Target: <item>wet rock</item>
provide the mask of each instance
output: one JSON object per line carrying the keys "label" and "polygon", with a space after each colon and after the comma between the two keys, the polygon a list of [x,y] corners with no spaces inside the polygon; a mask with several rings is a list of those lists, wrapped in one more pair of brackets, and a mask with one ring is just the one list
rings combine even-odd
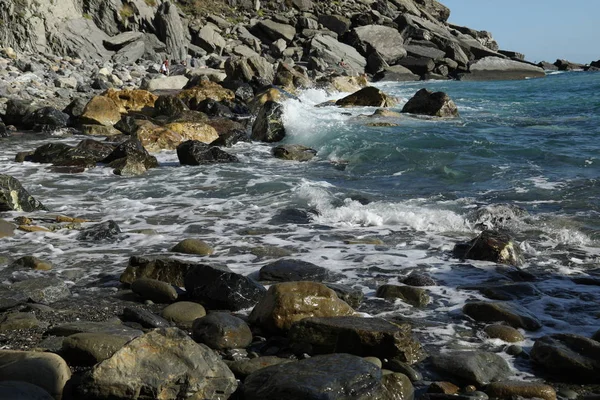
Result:
{"label": "wet rock", "polygon": [[232,272],[226,268],[197,264],[190,267],[184,281],[185,287],[189,297],[212,309],[224,309],[234,311],[254,306],[264,295],[266,291],[264,287],[256,282],[245,276]]}
{"label": "wet rock", "polygon": [[556,400],[557,396],[553,387],[542,383],[536,382],[509,381],[505,382],[494,382],[485,387],[485,393],[492,398],[503,399],[512,399],[518,396],[524,398],[535,398],[547,400]]}
{"label": "wet rock", "polygon": [[411,326],[407,324],[398,325],[379,318],[368,318],[348,316],[334,317],[306,318],[292,324],[289,331],[289,336],[292,341],[311,344],[316,354],[335,352],[353,354],[360,356],[372,356],[384,358],[396,358],[409,364],[413,364],[423,359],[425,355],[419,342],[413,338]]}
{"label": "wet rock", "polygon": [[283,114],[283,108],[281,104],[273,101],[267,101],[261,108],[253,124],[252,129],[251,138],[254,140],[266,142],[274,142],[281,141],[285,136],[285,128],[282,120]]}
{"label": "wet rock", "polygon": [[174,259],[137,256],[133,256],[129,259],[129,263],[125,271],[120,275],[120,282],[131,284],[137,279],[144,277],[167,282],[175,286],[180,287],[184,287],[184,278],[190,268],[196,264]]}
{"label": "wet rock", "polygon": [[53,277],[43,277],[41,278],[34,278],[18,282],[11,285],[11,290],[24,293],[32,302],[46,304],[50,304],[68,297],[72,294],[63,280]]}
{"label": "wet rock", "polygon": [[19,330],[35,329],[47,324],[40,322],[33,313],[18,312],[14,313],[10,313],[0,317],[0,332],[5,332]]}
{"label": "wet rock", "polygon": [[508,227],[510,224],[518,222],[528,215],[528,212],[524,209],[518,206],[510,204],[494,204],[479,208],[468,215],[468,220],[480,229],[499,229]]}
{"label": "wet rock", "polygon": [[5,399],[32,400],[55,400],[47,391],[36,385],[21,381],[13,381],[9,380],[0,382],[0,398]]}
{"label": "wet rock", "polygon": [[430,298],[425,289],[410,286],[388,285],[382,285],[377,289],[376,296],[387,299],[393,299],[398,298],[416,307],[422,307],[426,305],[430,302]]}
{"label": "wet rock", "polygon": [[111,357],[117,351],[123,347],[131,338],[120,335],[114,335],[103,333],[78,333],[68,336],[62,343],[61,355],[68,361],[70,365],[85,366],[92,366]]}
{"label": "wet rock", "polygon": [[43,389],[56,399],[61,399],[67,381],[71,378],[71,372],[65,360],[56,354],[28,351],[0,350],[0,371],[2,371],[2,381],[21,381],[35,385]]}
{"label": "wet rock", "polygon": [[145,278],[135,279],[131,285],[132,291],[145,300],[150,300],[156,303],[170,303],[176,300],[178,296],[178,294],[174,287],[169,283],[154,279]]}
{"label": "wet rock", "polygon": [[180,144],[177,148],[178,159],[182,165],[200,165],[216,163],[222,163],[237,162],[239,161],[237,157],[226,152],[218,148],[196,140],[190,140]]}
{"label": "wet rock", "polygon": [[176,328],[160,328],[152,331],[129,342],[108,359],[94,366],[92,370],[84,376],[78,391],[81,398],[146,399],[151,392],[153,398],[173,399],[197,397],[195,398],[212,399],[228,398],[236,389],[237,383],[233,374],[214,352],[204,345],[195,343],[186,333]]}
{"label": "wet rock", "polygon": [[482,294],[490,299],[499,300],[517,300],[534,296],[541,296],[542,294],[532,283],[514,283],[512,284],[508,284],[484,287],[479,289]]}
{"label": "wet rock", "polygon": [[48,263],[33,256],[25,256],[18,259],[11,264],[7,269],[16,270],[29,270],[48,271],[52,269],[52,264]]}
{"label": "wet rock", "polygon": [[455,351],[447,353],[435,355],[431,357],[431,361],[434,368],[439,372],[454,378],[458,382],[480,386],[496,381],[501,381],[512,375],[511,369],[506,361],[498,355],[493,353],[476,351]]}
{"label": "wet rock", "polygon": [[80,118],[80,121],[85,124],[95,124],[107,126],[113,126],[121,119],[121,115],[119,111],[119,106],[110,98],[103,96],[95,96],[86,105]]}
{"label": "wet rock", "polygon": [[314,357],[300,361],[267,367],[253,373],[246,378],[243,389],[244,399],[251,400],[274,400],[284,398],[292,400],[315,400],[323,398],[323,393],[327,393],[327,399],[334,400],[352,398],[363,399],[374,398],[382,392],[382,381],[381,369],[362,358],[346,354],[334,354]]}
{"label": "wet rock", "polygon": [[[310,317],[322,317],[345,316],[353,315],[354,311],[348,304],[338,298],[334,291],[319,283],[313,282],[287,282],[272,285],[267,293],[253,309],[249,318],[250,323],[257,325],[269,332],[276,333],[289,330],[293,323],[302,319]],[[305,298],[312,298],[311,302],[306,302]]]}
{"label": "wet rock", "polygon": [[516,342],[520,342],[526,339],[524,337],[520,332],[514,328],[509,326],[497,324],[493,324],[485,327],[484,330],[488,337],[500,339],[506,342],[512,343]]}
{"label": "wet rock", "polygon": [[335,278],[328,269],[316,265],[312,263],[300,260],[286,259],[282,259],[268,264],[262,267],[259,272],[259,279],[263,281],[288,282],[301,281],[310,281],[321,282]]}
{"label": "wet rock", "polygon": [[496,322],[503,321],[515,328],[522,328],[526,330],[533,331],[540,329],[543,325],[535,316],[531,314],[525,309],[515,304],[507,302],[471,302],[466,304],[463,308],[464,313],[477,321],[486,322]]}
{"label": "wet rock", "polygon": [[351,287],[346,285],[333,283],[325,283],[326,286],[334,291],[339,298],[355,309],[359,307],[364,297],[362,290]]}
{"label": "wet rock", "polygon": [[401,373],[405,375],[409,378],[411,382],[421,381],[423,378],[422,374],[407,363],[396,358],[386,358],[384,362],[383,367],[394,372]]}
{"label": "wet rock", "polygon": [[415,390],[409,378],[405,375],[401,373],[387,373],[387,371],[382,371],[383,374],[382,379],[382,393],[379,398],[384,399],[392,399],[396,398],[407,399],[413,399]]}
{"label": "wet rock", "polygon": [[252,333],[248,325],[241,319],[230,314],[221,312],[213,312],[204,317],[199,318],[194,321],[192,327],[192,337],[196,342],[205,344],[213,349],[220,350],[239,348],[244,348],[250,345],[252,341]]}
{"label": "wet rock", "polygon": [[277,158],[286,160],[299,161],[308,161],[312,159],[317,155],[317,151],[311,148],[302,145],[296,144],[286,144],[278,146],[273,149],[273,155]]}
{"label": "wet rock", "polygon": [[600,371],[600,342],[575,334],[553,334],[555,335],[544,336],[535,342],[530,354],[533,361],[540,365],[549,372],[558,376],[563,380],[570,382],[585,383],[597,383],[598,375]]}
{"label": "wet rock", "polygon": [[20,291],[16,290],[12,290],[7,287],[0,285],[0,312],[1,312],[27,302],[28,298],[26,294]]}
{"label": "wet rock", "polygon": [[219,138],[209,144],[212,146],[231,147],[239,142],[248,142],[249,140],[248,134],[244,130],[238,129],[234,129],[222,134],[219,134]]}
{"label": "wet rock", "polygon": [[430,393],[441,393],[445,394],[452,395],[458,394],[461,388],[457,386],[450,382],[442,381],[437,381],[439,382],[434,382],[428,387],[427,392]]}
{"label": "wet rock", "polygon": [[270,224],[280,225],[287,224],[307,224],[311,223],[311,216],[315,213],[311,210],[287,209],[282,210],[270,220]]}
{"label": "wet rock", "polygon": [[505,232],[489,230],[485,230],[480,235],[469,242],[455,245],[453,251],[453,255],[458,258],[490,261],[498,263],[519,266],[523,264],[524,260],[520,249],[517,243]]}
{"label": "wet rock", "polygon": [[96,224],[85,229],[81,231],[77,238],[78,240],[83,241],[97,242],[98,241],[109,241],[117,239],[122,232],[117,223],[113,220],[109,220],[101,223]]}
{"label": "wet rock", "polygon": [[52,107],[43,107],[36,110],[27,116],[27,118],[23,121],[27,127],[39,132],[48,132],[67,127],[69,123],[69,117],[67,114]]}
{"label": "wet rock", "polygon": [[455,104],[445,92],[436,92],[434,93],[426,89],[421,89],[405,104],[402,110],[403,113],[407,113],[432,116],[445,118],[458,117],[458,110]]}
{"label": "wet rock", "polygon": [[359,91],[345,97],[336,101],[336,105],[345,107],[352,106],[361,106],[384,107],[393,107],[397,102],[395,99],[387,95],[379,89],[371,86],[367,86]]}
{"label": "wet rock", "polygon": [[188,238],[190,239],[185,239],[173,247],[170,251],[175,252],[187,254],[201,255],[206,256],[214,253],[214,249],[209,245],[205,242],[199,239]]}
{"label": "wet rock", "polygon": [[416,272],[412,272],[401,282],[406,285],[419,287],[428,286],[437,286],[436,281],[428,275],[421,273]]}
{"label": "wet rock", "polygon": [[0,174],[0,212],[7,211],[12,211],[31,212],[37,210],[47,210],[45,206],[30,195],[23,187],[17,179],[11,176]]}
{"label": "wet rock", "polygon": [[123,313],[121,317],[124,322],[133,322],[139,324],[144,328],[150,329],[157,328],[165,328],[171,326],[169,322],[163,318],[147,310],[141,308],[133,307],[126,307],[123,309]]}
{"label": "wet rock", "polygon": [[154,105],[155,114],[160,115],[171,117],[177,116],[185,111],[189,110],[188,106],[179,97],[168,95],[160,95],[157,99]]}
{"label": "wet rock", "polygon": [[181,301],[172,304],[164,308],[161,314],[162,317],[178,326],[181,326],[187,328],[191,328],[193,321],[206,315],[206,311],[202,305],[194,302]]}
{"label": "wet rock", "polygon": [[113,171],[118,175],[138,175],[145,172],[149,169],[158,167],[158,162],[156,158],[148,153],[141,142],[136,136],[124,142],[119,145],[105,158],[100,162],[107,164],[117,170]]}
{"label": "wet rock", "polygon": [[264,368],[276,365],[293,362],[293,361],[289,359],[281,358],[274,356],[266,356],[262,357],[258,357],[251,359],[245,359],[234,361],[226,362],[230,369],[235,375],[238,379],[244,379],[251,374]]}
{"label": "wet rock", "polygon": [[78,321],[52,326],[46,333],[48,336],[57,336],[61,337],[65,336],[69,336],[80,333],[100,333],[121,336],[130,340],[143,334],[141,330],[131,328],[122,324],[117,318],[116,321],[101,322],[89,321]]}

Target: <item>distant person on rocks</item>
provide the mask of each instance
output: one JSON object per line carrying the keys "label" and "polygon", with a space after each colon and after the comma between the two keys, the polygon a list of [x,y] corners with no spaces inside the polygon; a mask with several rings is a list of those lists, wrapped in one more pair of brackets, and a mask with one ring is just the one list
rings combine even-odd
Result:
{"label": "distant person on rocks", "polygon": [[163,75],[168,75],[169,73],[169,62],[167,58],[166,58],[163,62],[160,68],[160,73],[165,74]]}
{"label": "distant person on rocks", "polygon": [[349,66],[344,60],[345,59],[341,59],[339,63],[337,64],[341,67],[348,70]]}

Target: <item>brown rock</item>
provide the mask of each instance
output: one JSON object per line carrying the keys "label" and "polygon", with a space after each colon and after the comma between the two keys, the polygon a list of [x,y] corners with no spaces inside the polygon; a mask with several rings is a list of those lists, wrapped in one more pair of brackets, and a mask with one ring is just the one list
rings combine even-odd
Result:
{"label": "brown rock", "polygon": [[350,106],[362,106],[385,107],[391,107],[397,104],[397,101],[383,92],[379,89],[371,86],[368,86],[356,92],[337,101],[336,100],[336,105],[345,107]]}
{"label": "brown rock", "polygon": [[109,98],[114,101],[119,108],[120,113],[127,113],[131,111],[139,112],[144,111],[151,112],[158,97],[150,92],[143,90],[132,90],[130,89],[120,90],[109,89],[102,95]]}
{"label": "brown rock", "polygon": [[495,338],[500,339],[506,342],[510,342],[511,343],[523,341],[525,339],[523,335],[516,329],[510,326],[503,325],[497,324],[492,324],[494,325],[489,325],[484,328],[484,332],[491,338]]}
{"label": "brown rock", "polygon": [[219,136],[215,128],[207,123],[185,122],[174,122],[164,126],[165,129],[168,129],[182,136],[183,140],[181,141],[194,140],[209,144],[216,140]]}
{"label": "brown rock", "polygon": [[437,381],[439,382],[434,382],[428,387],[427,392],[430,393],[441,393],[451,395],[457,394],[461,388],[456,385],[450,382],[444,381]]}
{"label": "brown rock", "polygon": [[208,98],[212,99],[216,101],[231,100],[235,100],[235,95],[231,90],[223,88],[222,86],[217,83],[210,81],[200,81],[199,85],[193,88],[181,91],[177,96],[180,99],[191,109],[195,109],[199,103]]}
{"label": "brown rock", "polygon": [[108,126],[112,126],[118,122],[121,118],[121,115],[119,111],[120,107],[110,98],[103,96],[95,96],[86,105],[80,118],[83,123]]}
{"label": "brown rock", "polygon": [[181,143],[185,141],[183,135],[164,127],[157,126],[149,122],[147,122],[140,125],[137,130],[136,133],[143,146],[150,152],[157,152],[163,150],[174,150]]}
{"label": "brown rock", "polygon": [[491,383],[486,387],[485,392],[490,398],[507,399],[512,399],[517,397],[528,398],[538,398],[546,400],[556,400],[557,396],[555,390],[550,386],[542,383],[536,382],[510,381],[498,382]]}
{"label": "brown rock", "polygon": [[171,249],[171,252],[175,252],[187,254],[201,255],[206,256],[214,253],[214,249],[204,241],[197,239],[189,238],[184,240],[180,242]]}
{"label": "brown rock", "polygon": [[265,295],[253,309],[249,318],[250,323],[258,325],[270,332],[275,332],[287,331],[294,322],[310,317],[320,317],[349,316],[354,314],[354,310],[346,303],[338,298],[334,291],[319,283],[313,282],[285,282],[271,286]]}

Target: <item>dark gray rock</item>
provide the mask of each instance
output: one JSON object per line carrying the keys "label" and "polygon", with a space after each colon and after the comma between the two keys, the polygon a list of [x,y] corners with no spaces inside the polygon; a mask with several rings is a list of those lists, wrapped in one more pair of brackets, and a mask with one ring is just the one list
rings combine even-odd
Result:
{"label": "dark gray rock", "polygon": [[477,301],[468,303],[463,306],[464,313],[477,321],[484,322],[497,322],[502,321],[507,323],[514,328],[522,328],[531,331],[539,330],[542,326],[541,322],[533,315],[519,305],[507,302],[481,302]]}
{"label": "dark gray rock", "polygon": [[81,366],[92,366],[106,359],[110,358],[113,354],[124,346],[131,338],[121,335],[116,335],[104,333],[78,333],[66,337],[62,342],[60,353],[70,365]]}
{"label": "dark gray rock", "polygon": [[19,99],[9,99],[6,104],[6,110],[2,118],[3,122],[7,125],[13,125],[17,127],[23,127],[23,122],[27,120],[28,115],[32,113],[36,108],[32,102]]}
{"label": "dark gray rock", "polygon": [[346,317],[318,317],[306,318],[294,323],[290,329],[289,336],[292,341],[310,344],[316,354],[336,352],[353,354],[360,356],[372,356],[384,358],[396,358],[409,364],[413,364],[423,359],[425,355],[419,342],[413,338],[411,324],[394,324],[380,318],[368,318],[348,316]]}
{"label": "dark gray rock", "polygon": [[334,32],[339,36],[343,35],[345,33],[349,30],[351,25],[351,21],[347,18],[340,15],[330,14],[323,14],[318,17],[318,23],[323,25],[326,28]]}
{"label": "dark gray rock", "polygon": [[97,242],[98,241],[108,241],[117,239],[122,232],[117,223],[113,220],[109,220],[101,223],[96,224],[85,229],[81,231],[77,238],[78,240],[83,241]]}
{"label": "dark gray rock", "polygon": [[41,278],[35,278],[22,281],[12,284],[10,288],[12,291],[21,292],[32,302],[46,304],[50,304],[68,297],[71,295],[70,291],[64,281],[54,277],[43,277]]}
{"label": "dark gray rock", "polygon": [[342,300],[349,304],[354,309],[358,308],[362,302],[364,297],[364,293],[360,289],[356,289],[352,287],[346,285],[333,283],[324,283],[327,287],[335,291],[336,295]]}
{"label": "dark gray rock", "polygon": [[175,96],[167,95],[160,95],[156,101],[154,107],[155,113],[158,115],[162,115],[170,117],[174,117],[184,112],[189,110],[188,106],[179,98]]}
{"label": "dark gray rock", "polygon": [[131,328],[120,323],[120,320],[103,322],[87,321],[78,321],[52,326],[46,333],[47,335],[52,336],[64,337],[82,333],[97,333],[120,336],[130,340],[143,334],[141,330]]}
{"label": "dark gray rock", "polygon": [[12,399],[19,400],[55,400],[47,391],[36,385],[22,381],[2,381],[0,384],[0,398],[8,400]]}
{"label": "dark gray rock", "polygon": [[266,142],[275,142],[283,140],[285,136],[285,128],[282,121],[283,111],[282,105],[273,101],[267,101],[261,108],[252,127],[251,139]]}
{"label": "dark gray rock", "polygon": [[472,384],[480,386],[493,382],[503,380],[512,375],[511,369],[506,361],[501,357],[494,353],[475,351],[455,351],[431,356],[431,361],[434,368],[445,376],[449,376],[457,382],[467,384]]}
{"label": "dark gray rock", "polygon": [[249,142],[249,137],[246,131],[239,129],[234,129],[219,135],[219,138],[209,144],[213,146],[231,147],[239,142]]}
{"label": "dark gray rock", "polygon": [[431,72],[435,67],[435,62],[430,58],[421,58],[409,57],[407,56],[397,61],[396,65],[402,66],[406,68],[416,75],[422,76],[426,74]]}
{"label": "dark gray rock", "polygon": [[386,81],[392,82],[415,81],[420,80],[419,75],[415,74],[409,69],[400,65],[396,65],[387,67],[380,71],[373,76],[373,82]]}
{"label": "dark gray rock", "polygon": [[28,296],[24,292],[16,290],[12,290],[5,286],[0,285],[0,312],[4,311],[22,304],[26,303],[28,300]]}
{"label": "dark gray rock", "polygon": [[396,358],[392,358],[390,359],[384,359],[383,367],[394,372],[401,373],[405,375],[409,378],[411,382],[414,382],[423,380],[423,377],[421,373],[405,362],[401,361]]}
{"label": "dark gray rock", "polygon": [[231,371],[240,379],[244,379],[251,374],[261,369],[271,366],[280,364],[293,362],[293,360],[278,357],[274,356],[264,356],[262,357],[258,357],[251,359],[245,359],[233,361],[226,362]]}
{"label": "dark gray rock", "polygon": [[[115,169],[115,174],[122,175],[127,175],[143,173],[149,169],[158,167],[158,162],[156,158],[148,153],[148,152],[137,137],[133,137],[118,145],[107,157],[99,162],[107,164]],[[132,163],[131,170],[127,169],[128,163]]]}
{"label": "dark gray rock", "polygon": [[259,272],[259,279],[266,281],[286,282],[303,281],[309,281],[322,282],[334,278],[328,269],[316,265],[312,263],[300,260],[286,259],[282,259],[268,264],[262,267]]}
{"label": "dark gray rock", "polygon": [[600,342],[575,334],[556,334],[542,337],[535,342],[530,354],[533,361],[540,365],[545,369],[561,378],[569,382],[584,383],[597,383],[600,370]]}
{"label": "dark gray rock", "polygon": [[317,155],[317,151],[311,148],[302,145],[296,144],[285,144],[275,147],[273,150],[273,155],[277,158],[286,160],[299,161],[308,161],[312,159]]}
{"label": "dark gray rock", "polygon": [[205,344],[213,349],[222,350],[240,348],[244,348],[250,345],[252,341],[252,333],[248,325],[243,320],[228,313],[218,312],[213,312],[204,317],[196,319],[193,323],[192,328],[192,337],[196,342]]}
{"label": "dark gray rock", "polygon": [[40,132],[47,132],[67,127],[69,123],[69,117],[67,114],[52,107],[42,107],[27,115],[27,116],[23,121],[24,127]]}
{"label": "dark gray rock", "polygon": [[404,41],[398,30],[390,27],[378,25],[367,25],[352,29],[350,34],[349,43],[359,50],[361,54],[366,57],[375,50],[388,64],[393,64],[407,55],[407,51],[403,45]]}
{"label": "dark gray rock", "polygon": [[37,210],[48,210],[45,206],[34,198],[26,191],[18,180],[12,176],[0,174],[0,212],[5,211],[14,211],[31,212]]}
{"label": "dark gray rock", "polygon": [[434,93],[426,89],[421,89],[405,104],[402,110],[403,113],[407,113],[432,116],[445,118],[458,117],[458,109],[455,104],[445,92],[436,92]]}
{"label": "dark gray rock", "polygon": [[73,119],[76,119],[82,115],[85,107],[87,104],[88,100],[81,97],[77,97],[71,101],[63,111],[66,114]]}
{"label": "dark gray rock", "polygon": [[524,209],[516,205],[510,204],[493,204],[481,207],[480,207],[468,215],[468,220],[480,229],[501,229],[510,227],[511,224],[518,222],[528,215],[528,212]]}
{"label": "dark gray rock", "polygon": [[400,299],[403,301],[416,307],[422,307],[426,305],[430,302],[430,298],[425,289],[411,286],[405,286],[386,284],[378,287],[376,294],[377,297],[388,299]]}
{"label": "dark gray rock", "polygon": [[422,273],[416,272],[412,272],[402,281],[405,285],[421,287],[424,286],[437,286],[436,281],[428,275]]}
{"label": "dark gray rock", "polygon": [[199,264],[190,267],[185,277],[184,283],[187,293],[190,298],[199,302],[209,308],[216,309],[224,309],[234,311],[254,306],[262,297],[266,293],[266,289],[261,285],[247,277],[230,271],[228,269]]}
{"label": "dark gray rock", "polygon": [[169,322],[163,318],[147,310],[139,308],[133,307],[126,307],[123,309],[122,320],[125,322],[134,322],[140,324],[144,328],[150,329],[157,328],[163,328],[171,326]]}
{"label": "dark gray rock", "polygon": [[543,294],[531,283],[514,283],[512,284],[497,285],[484,287],[479,289],[482,294],[488,298],[495,300],[517,300],[533,296],[538,297]]}
{"label": "dark gray rock", "polygon": [[168,1],[161,4],[158,9],[154,21],[156,29],[156,33],[159,39],[166,44],[166,52],[177,62],[187,59],[187,42],[184,28],[176,6]]}
{"label": "dark gray rock", "polygon": [[217,147],[195,140],[190,140],[185,142],[184,142],[177,146],[177,155],[179,160],[182,165],[200,165],[218,163],[222,163],[239,162],[238,158],[234,155],[229,154]]}
{"label": "dark gray rock", "polygon": [[269,43],[277,41],[278,39],[282,39],[286,41],[286,43],[290,43],[294,38],[296,31],[294,27],[290,25],[280,23],[270,20],[261,20],[252,28],[252,32],[260,38]]}
{"label": "dark gray rock", "polygon": [[454,257],[462,259],[469,259],[489,261],[517,266],[522,265],[524,261],[521,250],[517,244],[508,233],[494,230],[485,230],[480,235],[469,242],[455,245],[453,252]]}
{"label": "dark gray rock", "polygon": [[541,68],[545,71],[558,71],[558,67],[555,65],[551,63],[544,61],[542,61],[538,63],[537,66]]}
{"label": "dark gray rock", "polygon": [[585,66],[582,64],[572,62],[567,60],[561,59],[557,59],[554,64],[558,69],[560,71],[567,71],[580,70],[584,69]]}
{"label": "dark gray rock", "polygon": [[246,378],[243,390],[244,400],[279,400],[284,398],[288,400],[338,400],[352,398],[365,400],[375,398],[382,389],[381,381],[382,377],[380,369],[373,364],[359,357],[346,354],[334,354],[319,356],[296,362],[276,365],[261,369],[253,373]]}
{"label": "dark gray rock", "polygon": [[184,278],[190,268],[196,264],[189,262],[167,258],[148,257],[140,256],[132,256],[129,260],[128,266],[120,277],[122,283],[132,284],[136,279],[143,278],[155,279],[166,282],[178,287],[184,287]]}

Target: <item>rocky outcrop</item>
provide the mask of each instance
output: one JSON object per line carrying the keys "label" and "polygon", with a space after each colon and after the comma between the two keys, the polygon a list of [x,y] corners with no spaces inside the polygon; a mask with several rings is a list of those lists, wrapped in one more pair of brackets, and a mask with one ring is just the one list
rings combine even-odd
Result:
{"label": "rocky outcrop", "polygon": [[506,59],[502,59],[495,57],[485,57],[471,64],[469,68],[469,73],[463,73],[459,75],[459,79],[468,81],[497,80],[518,80],[522,79],[544,77],[545,73],[543,69],[537,66],[522,62]]}
{"label": "rocky outcrop", "polygon": [[407,113],[432,116],[446,118],[458,117],[458,109],[455,104],[445,92],[437,92],[433,93],[426,89],[421,89],[405,104],[402,110],[403,113]]}
{"label": "rocky outcrop", "polygon": [[168,0],[159,6],[155,19],[156,31],[158,38],[166,44],[166,50],[170,58],[178,62],[187,59],[187,46],[188,42],[182,21],[179,15],[177,7]]}
{"label": "rocky outcrop", "polygon": [[336,101],[336,105],[344,107],[353,106],[389,107],[394,106],[397,102],[393,97],[389,96],[379,89],[372,86],[368,86],[354,93]]}
{"label": "rocky outcrop", "polygon": [[12,176],[0,174],[0,211],[18,211],[29,212],[37,210],[46,210],[42,203],[41,203],[34,198],[26,191],[18,180]]}
{"label": "rocky outcrop", "polygon": [[505,264],[518,266],[523,264],[524,260],[520,249],[518,245],[509,234],[501,231],[485,230],[480,235],[469,242],[458,244],[454,247],[453,252],[454,256],[458,258],[490,261]]}

